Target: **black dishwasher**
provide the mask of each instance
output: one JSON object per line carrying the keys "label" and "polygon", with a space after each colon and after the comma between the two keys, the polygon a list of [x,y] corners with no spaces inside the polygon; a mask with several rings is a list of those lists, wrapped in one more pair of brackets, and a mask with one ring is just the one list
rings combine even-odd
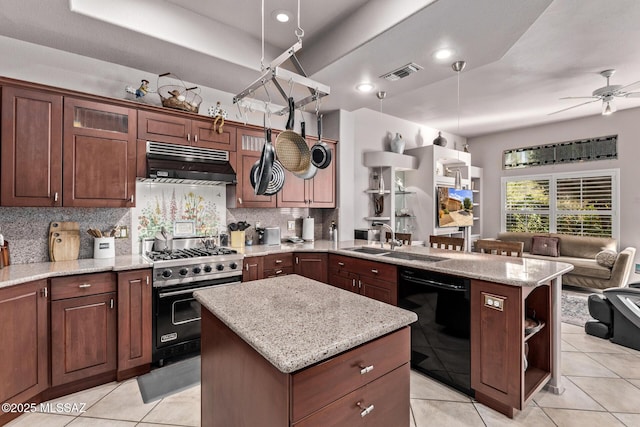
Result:
{"label": "black dishwasher", "polygon": [[414,312],[418,315],[418,321],[411,324],[411,367],[415,370],[422,372],[473,397],[474,393],[470,385],[470,279],[433,272],[415,269],[404,268],[399,270],[399,291],[398,306]]}

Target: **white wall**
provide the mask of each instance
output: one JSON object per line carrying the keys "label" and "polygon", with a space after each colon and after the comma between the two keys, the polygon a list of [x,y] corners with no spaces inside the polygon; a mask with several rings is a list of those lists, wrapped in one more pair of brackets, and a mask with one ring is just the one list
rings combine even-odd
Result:
{"label": "white wall", "polygon": [[[620,110],[610,116],[601,115],[555,123],[550,125],[532,127],[473,138],[468,141],[474,164],[483,168],[483,201],[482,212],[484,237],[495,237],[500,230],[500,178],[504,176],[513,176],[559,172],[568,172],[616,168],[620,168],[620,249],[630,246],[640,249],[640,222],[638,218],[640,210],[640,192],[637,188],[640,184],[640,108]],[[515,170],[502,170],[502,154],[503,150],[614,134],[618,134],[618,159],[526,168]],[[640,280],[640,275],[631,276],[631,282]],[[640,253],[636,259],[636,263],[640,262]]]}

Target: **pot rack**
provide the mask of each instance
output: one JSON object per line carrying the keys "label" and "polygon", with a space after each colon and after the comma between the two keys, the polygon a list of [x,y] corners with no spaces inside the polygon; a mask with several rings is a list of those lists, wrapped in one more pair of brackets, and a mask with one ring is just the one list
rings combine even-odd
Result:
{"label": "pot rack", "polygon": [[[271,101],[268,90],[265,85],[272,81],[287,105],[295,84],[308,88],[310,95],[294,102],[294,108],[297,109],[301,108],[312,102],[317,102],[323,97],[329,94],[330,90],[329,86],[320,83],[308,78],[295,54],[298,51],[302,48],[302,39],[304,32],[300,25],[300,0],[298,0],[298,29],[295,31],[298,41],[276,58],[265,68],[263,63],[264,59],[264,0],[262,0],[262,50],[261,67],[262,75],[233,98],[233,103],[239,105],[240,101],[253,95],[257,89],[263,86],[271,103]],[[291,61],[297,73],[293,72],[281,67],[287,60]],[[290,94],[286,93],[278,79],[288,82]],[[287,108],[283,108],[275,114],[283,115],[290,110]],[[265,110],[270,107],[266,106]]]}

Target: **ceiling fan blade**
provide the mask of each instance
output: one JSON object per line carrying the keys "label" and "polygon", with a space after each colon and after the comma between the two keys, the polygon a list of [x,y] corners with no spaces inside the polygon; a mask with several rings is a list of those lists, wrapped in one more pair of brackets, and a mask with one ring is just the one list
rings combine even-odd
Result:
{"label": "ceiling fan blade", "polygon": [[600,101],[600,98],[599,98],[579,104],[566,108],[547,114],[549,115],[553,115],[559,113],[575,108],[588,104],[595,102]]}
{"label": "ceiling fan blade", "polygon": [[640,92],[629,92],[624,95],[624,96],[628,98],[631,98],[640,97]]}
{"label": "ceiling fan blade", "polygon": [[640,86],[640,81],[636,81],[636,82],[630,84],[622,87],[617,90],[616,92],[618,93],[623,92],[627,92],[630,90],[634,89],[638,86]]}
{"label": "ceiling fan blade", "polygon": [[594,96],[586,96],[582,97],[565,97],[559,98],[560,100],[569,99],[600,99],[600,97]]}

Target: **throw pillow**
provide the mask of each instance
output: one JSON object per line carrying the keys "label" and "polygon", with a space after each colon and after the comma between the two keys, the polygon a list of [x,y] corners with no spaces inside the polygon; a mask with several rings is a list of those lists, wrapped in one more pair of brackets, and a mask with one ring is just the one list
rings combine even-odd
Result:
{"label": "throw pillow", "polygon": [[604,250],[597,253],[595,257],[597,263],[603,267],[612,268],[616,260],[617,256],[616,252],[612,250]]}
{"label": "throw pillow", "polygon": [[537,236],[533,236],[532,241],[531,254],[535,255],[539,255],[555,257],[559,257],[559,239],[555,237]]}

